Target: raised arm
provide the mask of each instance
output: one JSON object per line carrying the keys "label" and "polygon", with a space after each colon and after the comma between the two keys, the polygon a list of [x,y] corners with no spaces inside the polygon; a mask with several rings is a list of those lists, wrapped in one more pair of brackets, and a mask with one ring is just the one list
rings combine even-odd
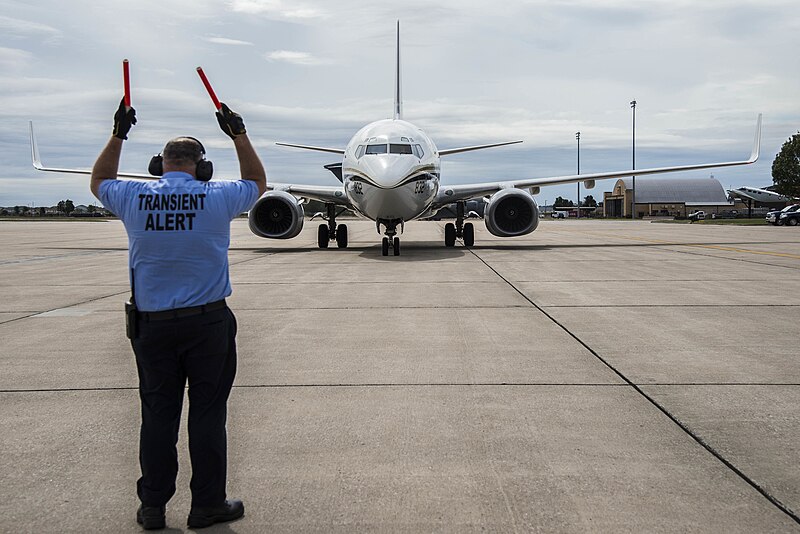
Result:
{"label": "raised arm", "polygon": [[232,111],[226,104],[222,103],[220,110],[216,112],[217,119],[223,132],[233,140],[239,161],[241,178],[255,182],[261,196],[266,190],[266,174],[263,165],[247,135],[243,120],[240,115]]}
{"label": "raised arm", "polygon": [[94,164],[91,175],[90,188],[95,197],[100,198],[99,192],[100,184],[105,180],[117,178],[122,148],[122,144],[131,128],[136,123],[135,110],[131,107],[126,107],[123,98],[117,111],[114,116],[114,125],[111,137]]}

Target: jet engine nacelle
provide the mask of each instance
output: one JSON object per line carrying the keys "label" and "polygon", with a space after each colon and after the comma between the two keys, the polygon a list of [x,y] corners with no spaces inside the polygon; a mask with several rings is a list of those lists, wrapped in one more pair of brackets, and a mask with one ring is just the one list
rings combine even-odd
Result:
{"label": "jet engine nacelle", "polygon": [[484,213],[485,224],[490,233],[499,237],[511,237],[529,234],[536,229],[539,219],[539,210],[534,198],[526,191],[520,189],[509,188],[500,191],[488,199]]}
{"label": "jet engine nacelle", "polygon": [[276,239],[289,239],[298,235],[302,229],[304,220],[304,209],[296,197],[284,191],[271,191],[264,194],[256,203],[249,213],[249,226],[252,232],[261,237]]}

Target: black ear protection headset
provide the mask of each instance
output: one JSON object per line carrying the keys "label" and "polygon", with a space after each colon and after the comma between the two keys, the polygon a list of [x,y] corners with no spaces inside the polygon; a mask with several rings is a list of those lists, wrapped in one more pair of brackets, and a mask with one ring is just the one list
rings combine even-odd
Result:
{"label": "black ear protection headset", "polygon": [[[197,163],[195,171],[195,176],[197,180],[204,181],[209,181],[213,174],[213,163],[210,161],[205,159],[206,152],[201,142],[196,138],[188,136],[183,136],[183,137],[194,140],[200,147],[202,157]],[[151,175],[158,176],[163,176],[163,155],[160,153],[151,158],[148,166],[148,170]]]}

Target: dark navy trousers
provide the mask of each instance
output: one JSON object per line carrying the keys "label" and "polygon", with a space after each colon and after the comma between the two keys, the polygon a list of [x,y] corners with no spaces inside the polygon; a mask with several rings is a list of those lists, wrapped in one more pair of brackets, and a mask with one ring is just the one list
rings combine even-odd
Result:
{"label": "dark navy trousers", "polygon": [[155,321],[140,320],[138,337],[132,341],[138,370],[142,418],[140,437],[140,463],[142,475],[137,484],[137,494],[144,506],[164,506],[175,493],[178,468],[177,444],[183,400],[187,381],[189,403],[188,430],[192,475],[191,480],[192,506],[208,507],[222,505],[226,497],[227,455],[227,437],[226,432],[227,402],[236,372],[236,320],[231,310],[225,308],[195,316]]}

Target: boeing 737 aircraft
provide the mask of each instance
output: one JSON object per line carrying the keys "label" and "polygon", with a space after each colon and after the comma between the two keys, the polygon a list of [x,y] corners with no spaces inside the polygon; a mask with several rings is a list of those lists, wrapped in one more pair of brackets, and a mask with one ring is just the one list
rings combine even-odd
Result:
{"label": "boeing 737 aircraft", "polygon": [[[542,186],[582,182],[587,189],[593,188],[596,180],[751,164],[759,158],[761,131],[761,114],[758,118],[754,144],[749,160],[540,178],[495,181],[475,184],[440,185],[440,159],[453,154],[522,142],[514,141],[440,150],[422,130],[403,119],[401,89],[399,25],[398,21],[393,118],[370,123],[357,132],[343,149],[283,143],[279,145],[342,155],[342,162],[324,166],[340,180],[340,185],[326,186],[268,182],[268,190],[249,211],[249,227],[258,236],[274,239],[290,239],[301,233],[304,221],[304,202],[310,198],[326,203],[326,223],[318,226],[318,246],[326,249],[333,240],[340,249],[348,247],[347,225],[336,223],[336,216],[346,208],[375,222],[378,233],[382,233],[382,255],[388,256],[390,248],[396,257],[401,253],[398,231],[402,232],[406,222],[431,216],[447,205],[456,204],[456,221],[445,225],[445,246],[453,247],[459,237],[467,247],[474,245],[474,226],[466,221],[465,207],[468,200],[481,199],[485,202],[484,221],[488,231],[499,238],[527,235],[536,229],[539,221],[539,209],[534,197]],[[88,173],[78,170],[46,168],[40,163],[31,126],[32,159],[34,167],[43,171]],[[153,178],[149,175],[120,173],[120,177]]]}

